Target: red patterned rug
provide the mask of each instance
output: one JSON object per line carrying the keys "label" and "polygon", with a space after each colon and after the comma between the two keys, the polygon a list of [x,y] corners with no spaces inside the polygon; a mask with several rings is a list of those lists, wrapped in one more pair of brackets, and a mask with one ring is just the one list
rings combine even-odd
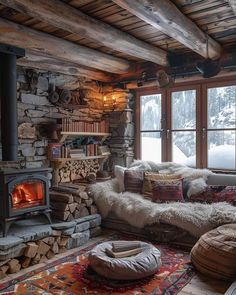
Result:
{"label": "red patterned rug", "polygon": [[[71,295],[92,294],[100,295],[111,294],[116,295],[120,294],[129,295],[139,294],[166,295],[172,295],[176,294],[190,281],[194,274],[193,268],[189,261],[189,252],[180,249],[172,248],[166,245],[154,244],[161,252],[162,262],[162,267],[156,274],[151,277],[135,282],[114,281],[108,280],[99,276],[89,268],[88,264],[87,255],[90,249],[94,247],[96,243],[76,253],[65,258],[66,262],[59,260],[54,264],[53,268],[48,265],[49,269],[40,269],[38,273],[32,276],[32,273],[26,274],[4,286],[0,284],[2,291],[0,294],[11,295],[15,294],[22,295],[36,295],[40,294],[49,295]],[[117,240],[117,239],[132,240],[136,237],[118,234],[114,234],[105,240]]]}

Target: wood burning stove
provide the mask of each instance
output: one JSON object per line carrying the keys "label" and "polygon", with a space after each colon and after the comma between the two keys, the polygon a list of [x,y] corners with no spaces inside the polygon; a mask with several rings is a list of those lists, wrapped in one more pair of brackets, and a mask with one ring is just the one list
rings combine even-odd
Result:
{"label": "wood burning stove", "polygon": [[[0,169],[0,222],[3,228],[3,235],[6,237],[10,224],[14,221],[28,215],[39,213],[44,213],[51,223],[49,212],[49,181],[47,174],[50,169],[46,168],[35,169],[6,169]],[[16,80],[16,59],[25,56],[25,50],[23,49],[4,44],[0,44],[0,88],[1,110],[1,129],[2,151],[2,161],[17,161],[18,144],[17,111]]]}
{"label": "wood burning stove", "polygon": [[18,219],[20,219],[30,215],[35,214],[41,213],[45,215],[51,224],[49,212],[49,179],[47,176],[48,172],[52,170],[49,168],[38,168],[36,169],[4,169],[0,170],[0,221],[2,225],[3,231],[3,235],[6,236],[8,230],[11,223]]}

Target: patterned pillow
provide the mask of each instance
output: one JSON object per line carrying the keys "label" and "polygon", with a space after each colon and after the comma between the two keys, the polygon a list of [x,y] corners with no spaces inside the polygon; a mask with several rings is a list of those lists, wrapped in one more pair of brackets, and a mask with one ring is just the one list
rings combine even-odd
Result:
{"label": "patterned pillow", "polygon": [[226,186],[222,191],[221,189],[220,196],[220,201],[225,201],[235,206],[236,206],[236,186]]}
{"label": "patterned pillow", "polygon": [[157,180],[177,179],[180,177],[173,174],[160,174],[157,172],[144,172],[143,190],[143,195],[146,197],[152,197],[152,183],[150,182]]}
{"label": "patterned pillow", "polygon": [[183,193],[183,181],[182,177],[177,179],[171,179],[161,180],[151,181],[152,185],[152,200],[155,202],[172,202],[170,201],[178,202],[176,201],[184,202]]}
{"label": "patterned pillow", "polygon": [[144,171],[132,170],[125,170],[124,177],[124,183],[125,191],[142,194],[143,188]]}
{"label": "patterned pillow", "polygon": [[236,205],[236,186],[220,186],[214,185],[210,186],[209,184],[204,190],[204,191],[198,194],[191,196],[189,200],[191,202],[201,202],[210,203],[223,202],[227,202],[233,205]]}

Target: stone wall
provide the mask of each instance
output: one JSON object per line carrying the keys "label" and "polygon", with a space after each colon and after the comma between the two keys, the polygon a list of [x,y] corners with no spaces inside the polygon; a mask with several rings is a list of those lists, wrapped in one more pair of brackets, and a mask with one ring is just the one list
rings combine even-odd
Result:
{"label": "stone wall", "polygon": [[135,129],[134,120],[134,97],[133,93],[124,90],[122,91],[114,89],[111,94],[116,97],[116,93],[119,93],[120,97],[120,101],[114,110],[107,113],[107,117],[109,121],[111,136],[107,142],[110,147],[111,155],[105,165],[106,169],[113,172],[114,165],[127,166],[133,161],[134,157],[134,133]]}
{"label": "stone wall", "polygon": [[[41,167],[43,166],[47,167],[50,165],[47,155],[47,148],[48,144],[51,140],[48,131],[48,126],[55,124],[58,119],[69,118],[76,120],[85,120],[90,121],[99,120],[103,117],[109,118],[110,123],[110,131],[112,134],[111,138],[106,142],[111,148],[112,155],[104,167],[111,171],[114,164],[120,164],[125,166],[129,163],[133,156],[133,144],[134,128],[132,110],[132,95],[127,91],[120,89],[114,89],[111,87],[102,87],[95,82],[83,80],[79,80],[75,77],[45,72],[39,72],[18,68],[17,87],[18,120],[19,128],[19,136],[18,159],[22,161],[22,165],[27,168]],[[50,103],[48,96],[52,86],[73,91],[83,90],[83,94],[86,98],[88,105],[82,108],[76,107],[72,109],[59,106]],[[104,95],[106,100],[104,102]]]}

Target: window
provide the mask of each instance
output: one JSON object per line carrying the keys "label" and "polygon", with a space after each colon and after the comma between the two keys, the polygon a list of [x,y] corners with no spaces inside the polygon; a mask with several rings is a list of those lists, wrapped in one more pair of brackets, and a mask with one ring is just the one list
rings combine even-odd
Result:
{"label": "window", "polygon": [[144,160],[151,160],[161,162],[162,147],[161,136],[161,128],[162,106],[161,108],[162,101],[161,94],[157,94],[153,95],[140,96],[141,119],[140,121],[141,131],[141,158]]}
{"label": "window", "polygon": [[236,150],[236,144],[235,140],[236,130],[236,86],[228,86],[224,87],[216,87],[207,89],[207,155],[207,166],[210,168],[220,169],[224,169],[236,170],[236,162],[235,158]]}
{"label": "window", "polygon": [[172,138],[171,143],[172,157],[172,161],[177,163],[181,163],[193,166],[196,166],[196,89],[192,90],[178,91],[171,93],[171,130]]}
{"label": "window", "polygon": [[194,167],[206,168],[222,170],[236,170],[236,82],[209,82],[206,79],[201,85],[197,84],[190,86],[179,86],[159,93],[151,92],[142,92],[138,97],[138,104],[136,120],[138,129],[137,136],[137,157],[144,160],[163,161],[171,161]]}

